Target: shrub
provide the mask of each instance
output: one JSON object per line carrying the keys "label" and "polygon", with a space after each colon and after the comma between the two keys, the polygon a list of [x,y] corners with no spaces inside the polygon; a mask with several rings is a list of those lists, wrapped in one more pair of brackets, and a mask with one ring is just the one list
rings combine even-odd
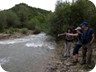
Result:
{"label": "shrub", "polygon": [[23,28],[19,30],[22,34],[27,34],[28,33],[28,29],[27,28]]}

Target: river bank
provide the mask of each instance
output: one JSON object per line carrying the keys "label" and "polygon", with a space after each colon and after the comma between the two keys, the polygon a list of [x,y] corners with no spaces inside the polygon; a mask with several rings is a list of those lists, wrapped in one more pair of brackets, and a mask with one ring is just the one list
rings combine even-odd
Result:
{"label": "river bank", "polygon": [[39,34],[40,32],[29,30],[25,32],[24,31],[22,32],[18,32],[8,33],[2,32],[4,33],[0,33],[0,40],[9,39],[15,38],[19,38],[30,35],[35,34]]}
{"label": "river bank", "polygon": [[[73,62],[72,57],[64,57],[62,52],[63,52],[64,47],[63,46],[63,42],[58,42],[57,45],[56,49],[54,51],[55,55],[52,57],[52,61],[49,63],[47,68],[45,72],[87,72],[93,69],[96,63],[96,48],[95,50],[96,46],[94,43],[93,54],[93,55],[92,59],[93,57],[92,62],[92,66],[91,64],[90,69],[87,65],[83,65],[83,66],[79,64],[81,63],[79,63],[76,65],[72,65],[72,60]],[[79,57],[79,62],[80,62],[82,55],[81,50],[80,48]],[[95,62],[95,63],[94,64],[94,62]]]}
{"label": "river bank", "polygon": [[33,33],[27,34],[17,33],[11,34],[1,33],[0,36],[0,40],[5,39],[7,39],[18,38],[26,36],[31,34]]}

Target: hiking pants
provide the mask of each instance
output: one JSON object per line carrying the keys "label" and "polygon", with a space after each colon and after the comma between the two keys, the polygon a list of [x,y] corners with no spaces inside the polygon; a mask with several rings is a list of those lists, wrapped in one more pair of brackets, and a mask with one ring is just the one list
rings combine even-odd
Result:
{"label": "hiking pants", "polygon": [[92,46],[93,45],[88,44],[84,45],[82,49],[83,49],[82,51],[82,55],[83,55],[82,59],[85,63],[85,60],[87,64],[90,64],[91,63],[92,55]]}
{"label": "hiking pants", "polygon": [[65,42],[64,45],[65,43],[64,48],[64,54],[63,52],[64,56],[72,56],[73,54],[73,42]]}
{"label": "hiking pants", "polygon": [[73,50],[73,55],[79,54],[78,53],[79,49],[83,46],[80,44],[75,44],[75,46]]}

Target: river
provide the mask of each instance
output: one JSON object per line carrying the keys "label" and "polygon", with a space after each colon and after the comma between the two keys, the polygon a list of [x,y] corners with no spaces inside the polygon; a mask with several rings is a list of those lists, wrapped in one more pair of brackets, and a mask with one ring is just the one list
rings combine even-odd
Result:
{"label": "river", "polygon": [[39,33],[41,34],[34,35],[30,35],[25,37],[13,39],[4,40],[0,41],[0,64],[3,70],[4,69],[5,71],[12,72],[44,72],[44,70],[46,66],[49,61],[52,54],[54,54],[53,50],[55,49],[56,44],[52,37],[48,36],[44,33]]}

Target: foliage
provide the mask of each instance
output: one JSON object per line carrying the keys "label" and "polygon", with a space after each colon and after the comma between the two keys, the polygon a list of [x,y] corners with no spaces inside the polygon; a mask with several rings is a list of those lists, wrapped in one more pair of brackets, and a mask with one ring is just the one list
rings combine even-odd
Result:
{"label": "foliage", "polygon": [[19,30],[22,34],[27,34],[28,30],[27,28],[23,28]]}
{"label": "foliage", "polygon": [[56,4],[56,7],[54,12],[44,10],[37,8],[35,8],[31,7],[24,3],[21,3],[16,5],[10,9],[6,10],[0,11],[0,32],[2,32],[9,29],[9,30],[13,28],[13,30],[17,28],[20,29],[25,28],[27,28],[22,31],[25,33],[26,33],[27,29],[35,31],[36,33],[39,32],[44,32],[53,36],[56,37],[58,33],[60,33],[65,32],[67,28],[72,27],[70,28],[74,28],[80,25],[82,21],[88,21],[90,27],[96,28],[96,8],[95,6],[91,1],[87,0],[75,0],[77,1],[73,3],[67,2],[62,2],[62,0],[58,0]]}
{"label": "foliage", "polygon": [[55,13],[54,11],[51,15],[50,13],[47,20],[48,21],[47,25],[49,30],[48,29],[48,34],[50,34],[56,37],[58,33],[62,33],[63,32],[67,30],[65,29],[69,27],[74,28],[80,25],[82,23],[80,22],[86,21],[90,24],[88,25],[94,28],[95,26],[96,28],[96,7],[95,6],[91,1],[87,0],[77,0],[77,1],[73,3],[67,2],[58,2],[56,6]]}
{"label": "foliage", "polygon": [[[36,29],[41,31],[42,27],[41,29],[41,24],[45,22],[45,19],[50,12],[51,11],[42,10],[44,9],[35,8],[31,7],[24,3],[19,3],[21,4],[18,4],[11,8],[7,10],[0,11],[0,32],[2,32],[9,29],[16,28],[21,28],[19,29],[24,28],[32,30],[35,30]],[[26,30],[24,29],[24,31],[28,31]]]}
{"label": "foliage", "polygon": [[0,32],[2,32],[4,30],[6,22],[6,16],[1,10],[0,15]]}
{"label": "foliage", "polygon": [[[43,16],[47,16],[49,12],[50,14],[50,11],[43,10],[38,8],[34,8],[27,5],[28,4],[20,3],[22,4],[18,4],[14,7],[10,9],[13,10],[19,17],[21,23],[19,24],[21,24],[20,28],[24,27],[28,27],[28,29],[32,29],[32,30],[35,29],[35,23],[36,25],[35,20],[36,22],[38,21],[36,20],[41,21],[38,19],[43,15]],[[36,19],[36,16],[38,18]],[[39,22],[41,23],[43,22]],[[44,21],[44,20],[43,19],[43,21]],[[32,27],[33,28],[31,28],[31,27]]]}

